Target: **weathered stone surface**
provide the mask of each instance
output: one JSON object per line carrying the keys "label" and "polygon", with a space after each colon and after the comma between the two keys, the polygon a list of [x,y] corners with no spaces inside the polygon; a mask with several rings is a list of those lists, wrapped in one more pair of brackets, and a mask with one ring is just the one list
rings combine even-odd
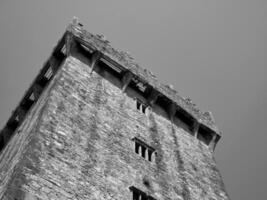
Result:
{"label": "weathered stone surface", "polygon": [[[183,128],[172,124],[171,121],[151,110],[146,114],[139,112],[135,106],[135,100],[95,72],[90,75],[90,68],[74,57],[68,57],[26,118],[4,150],[0,153],[0,199],[91,199],[108,199],[113,200],[132,199],[132,194],[128,187],[134,186],[158,200],[162,199],[171,200],[182,199],[186,200],[213,199],[223,200],[228,198],[222,180],[212,153],[208,147],[191,135]],[[134,152],[134,137],[142,138],[147,144],[156,149],[157,154],[155,162],[149,162]]]}
{"label": "weathered stone surface", "polygon": [[143,81],[147,83],[164,95],[173,101],[188,112],[201,123],[205,125],[216,132],[217,134],[221,135],[221,133],[216,125],[213,117],[210,112],[203,112],[192,102],[190,98],[184,98],[179,95],[172,87],[163,84],[159,82],[154,74],[146,69],[142,68],[129,54],[128,52],[121,51],[116,49],[112,47],[108,41],[101,36],[92,34],[84,29],[83,27],[76,23],[73,23],[68,26],[67,31],[74,35],[79,40],[89,46],[94,50],[100,51],[103,55],[109,58],[133,73],[139,77]]}

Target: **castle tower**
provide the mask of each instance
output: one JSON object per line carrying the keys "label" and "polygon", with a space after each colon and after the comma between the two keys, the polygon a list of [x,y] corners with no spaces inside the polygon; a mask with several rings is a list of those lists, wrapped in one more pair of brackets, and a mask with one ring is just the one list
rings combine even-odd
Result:
{"label": "castle tower", "polygon": [[31,86],[27,91],[3,129],[0,134],[0,200],[44,200],[48,199],[67,200],[209,200],[220,200],[229,199],[214,159],[214,149],[221,136],[220,132],[215,125],[211,113],[200,111],[190,100],[180,97],[172,87],[161,84],[152,73],[140,67],[129,54],[112,48],[107,40],[102,36],[92,34],[83,29],[80,23],[74,21],[69,26]]}

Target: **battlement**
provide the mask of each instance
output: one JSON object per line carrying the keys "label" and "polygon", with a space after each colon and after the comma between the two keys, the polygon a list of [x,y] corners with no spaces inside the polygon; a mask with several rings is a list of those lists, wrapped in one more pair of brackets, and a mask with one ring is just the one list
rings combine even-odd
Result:
{"label": "battlement", "polygon": [[174,90],[169,86],[161,84],[153,74],[149,71],[140,67],[128,53],[114,49],[103,36],[94,35],[83,29],[82,25],[74,20],[69,26],[46,63],[17,107],[3,129],[0,134],[0,151],[5,147],[29,111],[33,106],[59,68],[61,64],[67,57],[72,56],[76,57],[87,64],[91,67],[91,73],[94,71],[103,75],[105,70],[111,76],[117,78],[114,84],[121,88],[122,92],[127,93],[128,87],[135,91],[142,99],[138,109],[145,113],[146,108],[153,109],[156,105],[166,112],[168,117],[174,124],[178,120],[182,121],[188,128],[192,135],[207,145],[213,150],[222,135],[216,126],[213,118],[210,112],[201,112],[190,99],[186,99],[182,97]]}
{"label": "battlement", "polygon": [[178,106],[182,108],[192,115],[196,119],[201,123],[205,125],[214,131],[221,135],[218,129],[210,112],[204,112],[200,111],[192,101],[188,98],[184,98],[178,95],[177,91],[173,90],[170,86],[161,84],[157,79],[157,78],[153,73],[148,70],[143,68],[136,62],[134,60],[127,52],[117,50],[110,45],[109,41],[106,40],[104,36],[94,35],[85,30],[81,25],[72,23],[68,26],[67,31],[74,35],[76,39],[84,45],[88,47],[93,51],[98,51],[102,53],[104,58],[110,59],[114,62],[115,60],[116,64],[121,67],[125,70],[128,70],[136,76],[139,80],[141,82],[152,87],[164,96],[165,96]]}

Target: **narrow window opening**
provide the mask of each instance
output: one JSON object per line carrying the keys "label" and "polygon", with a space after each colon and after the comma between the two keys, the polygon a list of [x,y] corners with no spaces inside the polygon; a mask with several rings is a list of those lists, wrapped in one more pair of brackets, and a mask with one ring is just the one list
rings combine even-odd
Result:
{"label": "narrow window opening", "polygon": [[141,147],[141,152],[142,150],[141,154],[143,158],[146,158],[145,153],[146,155],[146,147],[142,146]]}
{"label": "narrow window opening", "polygon": [[148,160],[151,161],[152,161],[152,157],[153,151],[149,149],[148,150]]}
{"label": "narrow window opening", "polygon": [[139,139],[138,138],[134,138],[132,139],[135,143],[135,153],[141,156],[145,159],[151,162],[152,161],[152,157],[154,153],[156,153],[154,148],[151,147]]}
{"label": "narrow window opening", "polygon": [[130,190],[132,191],[133,196],[133,200],[147,200],[147,195],[142,191],[132,186],[131,188],[130,186]]}
{"label": "narrow window opening", "polygon": [[136,106],[137,110],[140,110],[141,108],[141,102],[137,100],[136,102]]}
{"label": "narrow window opening", "polygon": [[140,194],[136,192],[133,192],[133,200],[141,200],[139,199],[140,195]]}
{"label": "narrow window opening", "polygon": [[133,186],[132,185],[129,189],[132,191],[133,196],[133,200],[155,200],[154,198],[148,195],[144,192],[137,188]]}
{"label": "narrow window opening", "polygon": [[149,107],[140,101],[142,100],[136,99],[136,109],[145,114],[146,113],[146,109]]}
{"label": "narrow window opening", "polygon": [[213,136],[215,133],[202,125],[199,128],[197,136],[198,139],[203,142],[207,145],[209,145],[213,137]]}
{"label": "narrow window opening", "polygon": [[142,113],[144,113],[145,115],[147,107],[147,106],[143,104],[142,107]]}
{"label": "narrow window opening", "polygon": [[135,143],[135,153],[139,154],[140,144],[139,143]]}

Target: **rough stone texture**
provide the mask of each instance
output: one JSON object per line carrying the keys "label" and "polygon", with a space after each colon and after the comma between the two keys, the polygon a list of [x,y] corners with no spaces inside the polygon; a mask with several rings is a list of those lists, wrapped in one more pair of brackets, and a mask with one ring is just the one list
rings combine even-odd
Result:
{"label": "rough stone texture", "polygon": [[[41,199],[87,199],[128,200],[133,198],[129,187],[133,185],[158,200],[171,200],[228,199],[222,180],[212,153],[208,147],[191,135],[181,126],[174,125],[162,115],[158,115],[151,110],[145,115],[137,110],[135,106],[135,100],[95,72],[91,76],[89,67],[73,57],[68,57],[58,72],[28,115],[0,156],[0,199],[4,200]],[[157,155],[154,162],[150,162],[135,153],[132,138],[139,137],[149,145],[156,149]]]}
{"label": "rough stone texture", "polygon": [[141,80],[150,85],[164,95],[173,101],[178,105],[184,109],[200,122],[216,132],[217,134],[221,135],[221,133],[216,125],[213,117],[211,112],[203,112],[192,102],[190,98],[184,98],[180,96],[177,92],[169,86],[163,84],[159,82],[154,74],[148,70],[141,67],[133,58],[128,52],[121,51],[114,48],[110,45],[108,40],[104,36],[92,34],[83,28],[83,27],[76,23],[72,23],[68,26],[67,31],[74,35],[78,39],[94,50],[100,51],[103,55],[109,58],[133,73],[138,76]]}

